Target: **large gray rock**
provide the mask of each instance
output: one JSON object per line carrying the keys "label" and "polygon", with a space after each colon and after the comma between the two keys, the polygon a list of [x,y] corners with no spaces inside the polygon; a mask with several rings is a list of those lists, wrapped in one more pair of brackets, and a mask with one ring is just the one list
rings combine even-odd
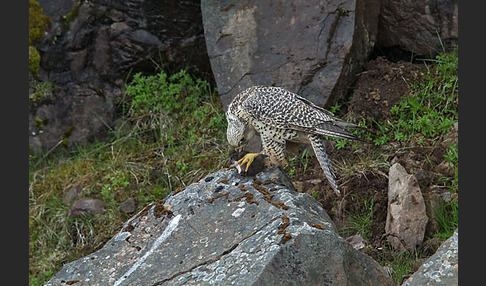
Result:
{"label": "large gray rock", "polygon": [[237,93],[253,85],[277,85],[297,93],[320,105],[343,98],[351,82],[355,80],[355,76],[368,58],[376,40],[380,0],[364,1],[357,0],[347,1],[302,1],[231,1],[202,0],[201,5],[206,43],[213,72],[223,104],[226,107]]}
{"label": "large gray rock", "polygon": [[336,228],[323,208],[309,195],[296,192],[288,179],[279,168],[273,168],[254,177],[243,177],[237,174],[235,169],[223,170],[211,174],[181,191],[170,195],[165,200],[152,203],[125,223],[121,231],[101,249],[85,257],[67,264],[45,285],[64,285],[75,282],[77,286],[86,285],[280,285],[394,285],[391,279],[376,261],[356,250],[336,233]]}
{"label": "large gray rock", "polygon": [[431,286],[436,285],[458,285],[458,230],[456,230],[453,235],[442,244],[436,252],[435,254],[428,258],[424,264],[410,277],[401,286],[423,286],[427,285]]}
{"label": "large gray rock", "polygon": [[396,250],[400,250],[407,249],[412,251],[422,244],[428,219],[424,200],[417,180],[414,175],[408,174],[405,168],[399,163],[394,163],[389,170],[388,210],[386,221],[385,230],[387,235],[387,239]]}
{"label": "large gray rock", "polygon": [[431,0],[427,1],[419,0],[383,0],[379,20],[379,31],[377,41],[377,46],[384,47],[398,47],[404,50],[417,54],[433,58],[444,49],[450,52],[458,42],[458,0]]}

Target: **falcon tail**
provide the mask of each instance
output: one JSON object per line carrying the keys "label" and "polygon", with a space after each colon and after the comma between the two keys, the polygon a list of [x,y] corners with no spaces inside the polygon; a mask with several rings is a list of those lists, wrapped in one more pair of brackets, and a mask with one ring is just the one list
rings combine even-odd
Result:
{"label": "falcon tail", "polygon": [[333,168],[330,160],[326,152],[321,138],[317,135],[310,135],[308,136],[315,154],[321,167],[323,170],[328,180],[336,194],[340,195],[340,190],[339,190],[334,178],[334,174],[335,172]]}

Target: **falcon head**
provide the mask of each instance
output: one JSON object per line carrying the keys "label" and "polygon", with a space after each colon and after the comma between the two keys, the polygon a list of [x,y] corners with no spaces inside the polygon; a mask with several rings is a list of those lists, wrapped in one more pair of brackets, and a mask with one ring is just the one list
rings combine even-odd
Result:
{"label": "falcon head", "polygon": [[226,117],[228,122],[227,131],[227,140],[230,145],[234,147],[239,147],[243,144],[244,138],[244,134],[246,129],[246,125],[244,121],[243,121],[233,114],[229,112],[227,112]]}

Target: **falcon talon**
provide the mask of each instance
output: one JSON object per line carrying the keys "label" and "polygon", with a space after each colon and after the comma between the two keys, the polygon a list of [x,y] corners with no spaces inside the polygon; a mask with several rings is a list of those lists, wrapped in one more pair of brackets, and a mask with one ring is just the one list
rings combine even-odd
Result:
{"label": "falcon talon", "polygon": [[238,174],[241,174],[242,170],[241,166],[238,164],[239,163],[235,161],[235,166],[237,170]]}
{"label": "falcon talon", "polygon": [[[287,141],[301,143],[310,143],[321,167],[333,190],[339,195],[340,191],[335,181],[334,170],[330,160],[325,150],[322,140],[322,136],[326,136],[345,139],[364,141],[347,130],[352,129],[365,129],[359,126],[334,117],[332,113],[304,98],[280,87],[262,86],[255,86],[246,89],[235,96],[227,108],[226,117],[228,122],[227,133],[228,144],[236,148],[241,148],[243,142],[247,142],[253,135],[259,135],[262,143],[262,153],[268,156],[271,165],[283,165],[285,161],[284,151]],[[248,154],[238,161],[240,169],[237,167],[240,173],[243,163],[247,164],[244,172],[248,171],[249,166],[258,155],[258,153],[251,153],[256,155],[247,156]]]}
{"label": "falcon talon", "polygon": [[230,170],[231,168],[235,168],[237,170],[238,174],[240,174],[242,170],[242,169],[239,163],[237,162],[239,161],[233,161],[233,163],[229,166]]}

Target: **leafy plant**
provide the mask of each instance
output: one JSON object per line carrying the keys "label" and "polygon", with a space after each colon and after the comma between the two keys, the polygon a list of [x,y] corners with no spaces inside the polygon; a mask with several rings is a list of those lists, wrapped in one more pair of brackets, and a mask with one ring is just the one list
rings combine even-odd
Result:
{"label": "leafy plant", "polygon": [[196,141],[198,137],[196,126],[204,129],[225,127],[225,121],[224,114],[218,113],[214,107],[210,87],[208,82],[198,79],[194,80],[185,70],[182,70],[175,74],[168,76],[165,72],[161,71],[156,75],[144,76],[140,73],[135,74],[131,83],[126,88],[126,94],[132,97],[127,103],[129,104],[128,113],[129,118],[136,123],[137,127],[142,131],[150,131],[155,132],[156,137],[162,136],[165,129],[169,128],[173,121],[177,121],[181,124],[190,128],[181,130],[192,142]]}
{"label": "leafy plant", "polygon": [[458,174],[459,170],[458,165],[458,148],[457,143],[455,144],[451,144],[450,143],[449,148],[444,156],[444,157],[449,164],[449,168],[454,168],[454,176],[452,179],[451,183],[446,186],[453,192],[456,192],[458,187]]}
{"label": "leafy plant", "polygon": [[288,163],[285,167],[285,169],[287,173],[290,177],[292,177],[296,174],[297,170],[301,170],[302,172],[306,172],[308,169],[313,159],[313,155],[309,149],[302,149],[304,150],[299,150],[299,154],[296,155],[290,158],[289,157]]}
{"label": "leafy plant", "polygon": [[105,175],[103,178],[105,182],[100,192],[105,202],[111,202],[114,200],[115,194],[123,190],[128,187],[130,183],[129,183],[128,179],[125,174],[121,171],[117,171],[114,173]]}

